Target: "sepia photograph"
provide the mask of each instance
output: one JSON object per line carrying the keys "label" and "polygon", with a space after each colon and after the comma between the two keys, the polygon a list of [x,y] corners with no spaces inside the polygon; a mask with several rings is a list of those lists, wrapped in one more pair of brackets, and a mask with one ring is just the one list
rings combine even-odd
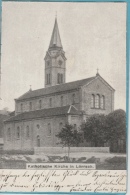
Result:
{"label": "sepia photograph", "polygon": [[102,3],[50,2],[2,2],[1,43],[0,107],[0,169],[35,169],[33,170],[45,169],[110,170],[126,170],[126,81],[126,74],[127,70],[126,61],[126,2],[116,3]]}

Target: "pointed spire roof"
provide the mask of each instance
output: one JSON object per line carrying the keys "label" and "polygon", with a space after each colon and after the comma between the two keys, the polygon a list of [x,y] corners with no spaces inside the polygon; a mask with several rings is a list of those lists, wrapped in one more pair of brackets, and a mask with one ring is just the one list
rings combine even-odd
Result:
{"label": "pointed spire roof", "polygon": [[59,47],[62,48],[62,44],[61,41],[58,27],[57,18],[55,18],[55,22],[53,32],[52,34],[50,43],[49,48]]}

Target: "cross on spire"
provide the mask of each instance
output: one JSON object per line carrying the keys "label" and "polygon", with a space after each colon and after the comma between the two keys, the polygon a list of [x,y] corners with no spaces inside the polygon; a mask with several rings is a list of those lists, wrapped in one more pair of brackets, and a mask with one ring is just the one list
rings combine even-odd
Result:
{"label": "cross on spire", "polygon": [[96,76],[100,75],[99,74],[99,69],[97,67],[97,71]]}

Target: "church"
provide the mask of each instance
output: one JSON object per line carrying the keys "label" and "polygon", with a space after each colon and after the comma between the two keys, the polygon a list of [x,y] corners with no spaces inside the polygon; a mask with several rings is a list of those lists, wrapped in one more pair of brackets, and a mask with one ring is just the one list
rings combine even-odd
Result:
{"label": "church", "polygon": [[66,58],[61,41],[60,35],[58,27],[57,19],[55,19],[54,29],[53,30],[49,46],[44,59],[45,61],[45,87],[41,89],[33,90],[31,89],[21,96],[15,100],[15,115],[11,117],[4,122],[4,150],[15,150],[30,151],[37,147],[57,147],[58,138],[55,136],[62,128],[66,124],[72,124],[78,130],[80,126],[91,114],[108,114],[114,110],[114,94],[115,90],[101,77],[99,73],[89,78],[78,80],[71,82],[66,82]]}

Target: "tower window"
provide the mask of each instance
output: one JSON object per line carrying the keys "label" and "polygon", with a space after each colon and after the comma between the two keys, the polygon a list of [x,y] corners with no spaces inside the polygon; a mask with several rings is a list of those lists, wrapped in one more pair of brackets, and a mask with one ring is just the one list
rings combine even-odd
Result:
{"label": "tower window", "polygon": [[100,108],[100,97],[98,93],[95,98],[95,108]]}
{"label": "tower window", "polygon": [[96,95],[92,94],[91,99],[91,108],[94,108],[95,106],[95,96]]}
{"label": "tower window", "polygon": [[26,139],[29,139],[30,137],[30,133],[29,126],[27,126],[26,129]]}
{"label": "tower window", "polygon": [[51,82],[51,76],[52,75],[48,74],[46,76],[46,84],[50,84]]}
{"label": "tower window", "polygon": [[72,97],[72,104],[75,104],[75,94],[73,94]]}
{"label": "tower window", "polygon": [[51,78],[49,73],[49,79],[48,84],[52,83],[51,82]]}
{"label": "tower window", "polygon": [[17,127],[16,138],[19,139],[20,139],[20,127],[19,126]]}
{"label": "tower window", "polygon": [[100,101],[100,105],[101,109],[105,109],[105,97],[106,96],[102,95]]}
{"label": "tower window", "polygon": [[63,74],[58,73],[57,76],[57,82],[58,84],[63,83]]}
{"label": "tower window", "polygon": [[61,74],[61,83],[63,83],[63,74]]}
{"label": "tower window", "polygon": [[57,78],[57,82],[59,85],[60,81],[60,74],[58,72]]}
{"label": "tower window", "polygon": [[51,136],[51,125],[52,124],[48,123],[48,127],[47,136]]}
{"label": "tower window", "polygon": [[32,111],[32,102],[29,102],[29,110]]}

